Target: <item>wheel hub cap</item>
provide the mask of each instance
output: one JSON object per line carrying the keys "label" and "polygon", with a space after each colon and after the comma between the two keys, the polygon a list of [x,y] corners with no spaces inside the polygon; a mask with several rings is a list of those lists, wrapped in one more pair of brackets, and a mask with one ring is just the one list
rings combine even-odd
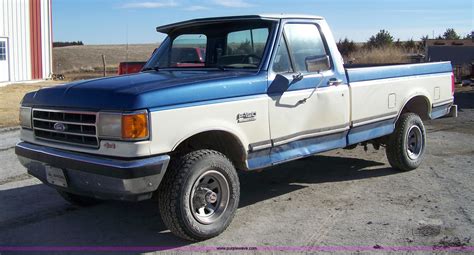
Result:
{"label": "wheel hub cap", "polygon": [[220,172],[213,170],[209,170],[204,173],[194,182],[191,193],[190,201],[190,209],[195,219],[202,224],[211,224],[220,218],[227,208],[230,198],[230,190],[229,185],[225,177]]}
{"label": "wheel hub cap", "polygon": [[205,199],[208,204],[211,204],[216,203],[218,198],[216,193],[211,191],[206,194],[206,199]]}
{"label": "wheel hub cap", "polygon": [[406,148],[407,154],[410,159],[415,160],[419,158],[422,153],[423,149],[423,135],[421,129],[417,126],[415,125],[409,128],[406,144]]}

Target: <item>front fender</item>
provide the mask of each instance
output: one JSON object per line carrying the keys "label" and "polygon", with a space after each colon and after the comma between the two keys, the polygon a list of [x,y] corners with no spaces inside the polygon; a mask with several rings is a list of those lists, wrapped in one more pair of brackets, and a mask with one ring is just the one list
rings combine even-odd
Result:
{"label": "front fender", "polygon": [[[222,131],[231,134],[238,139],[244,148],[248,150],[249,144],[265,141],[270,139],[268,124],[268,97],[264,96],[260,96],[239,100],[210,104],[157,111],[151,112],[151,132],[152,132],[150,149],[152,155],[167,153],[176,149],[185,140],[197,134],[209,131]],[[239,122],[237,115],[250,112],[256,112],[256,117],[252,121],[244,122]]]}

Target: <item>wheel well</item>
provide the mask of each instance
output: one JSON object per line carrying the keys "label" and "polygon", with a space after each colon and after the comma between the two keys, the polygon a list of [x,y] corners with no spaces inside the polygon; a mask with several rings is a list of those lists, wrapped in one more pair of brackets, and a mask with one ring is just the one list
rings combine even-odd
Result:
{"label": "wheel well", "polygon": [[248,170],[245,162],[246,158],[245,150],[242,144],[238,138],[234,135],[225,131],[207,131],[194,135],[180,143],[177,148],[173,151],[173,155],[181,155],[186,154],[192,151],[203,149],[208,149],[217,151],[227,156],[232,162],[237,169],[242,170]]}
{"label": "wheel well", "polygon": [[419,115],[422,120],[426,120],[430,119],[430,115],[429,113],[430,109],[429,100],[424,96],[417,96],[412,98],[407,102],[402,110],[401,114],[409,112]]}

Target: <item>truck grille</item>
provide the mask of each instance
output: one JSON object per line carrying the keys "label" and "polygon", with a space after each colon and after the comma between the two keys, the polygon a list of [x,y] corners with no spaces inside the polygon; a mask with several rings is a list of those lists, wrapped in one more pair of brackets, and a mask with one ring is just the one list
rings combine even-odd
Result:
{"label": "truck grille", "polygon": [[97,127],[96,125],[97,117],[96,113],[90,112],[84,112],[64,111],[40,109],[33,109],[33,129],[36,138],[44,140],[67,144],[98,148],[99,146],[99,142],[97,134]]}

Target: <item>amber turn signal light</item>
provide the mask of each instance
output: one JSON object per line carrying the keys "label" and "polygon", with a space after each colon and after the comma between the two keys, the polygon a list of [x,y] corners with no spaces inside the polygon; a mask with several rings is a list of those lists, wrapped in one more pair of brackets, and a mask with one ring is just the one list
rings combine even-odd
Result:
{"label": "amber turn signal light", "polygon": [[134,140],[147,138],[149,134],[148,125],[148,117],[147,113],[140,113],[136,114],[128,114],[122,116],[122,139],[129,139]]}

